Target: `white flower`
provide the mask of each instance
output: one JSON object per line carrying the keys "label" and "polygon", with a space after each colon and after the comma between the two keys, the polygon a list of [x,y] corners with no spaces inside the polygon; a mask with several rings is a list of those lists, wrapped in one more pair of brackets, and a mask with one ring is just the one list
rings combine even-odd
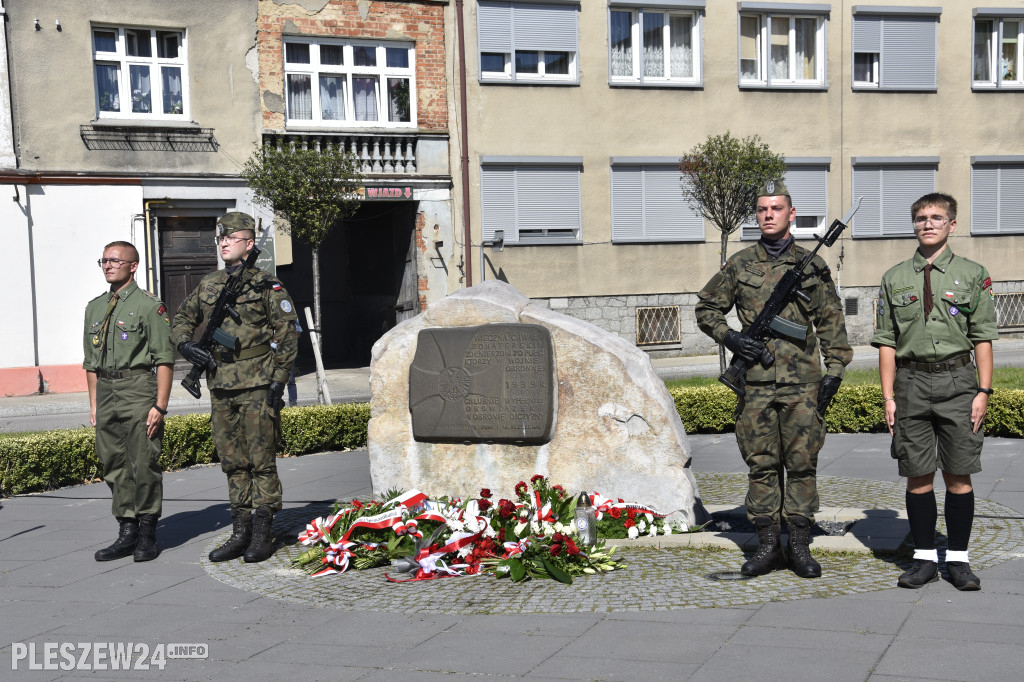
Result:
{"label": "white flower", "polygon": [[489,524],[484,527],[484,537],[492,538],[497,536],[497,531],[495,531],[493,527],[492,528]]}
{"label": "white flower", "polygon": [[647,527],[647,523],[643,520],[641,519],[637,525],[638,532],[643,533]]}
{"label": "white flower", "polygon": [[543,525],[539,522],[535,520],[531,520],[530,525],[531,530],[535,535],[539,535],[543,533]]}
{"label": "white flower", "polygon": [[633,526],[628,529],[628,535],[629,539],[635,539],[639,536],[639,532],[636,526]]}
{"label": "white flower", "polygon": [[666,524],[664,525],[663,530],[665,535],[671,535],[672,533],[672,529],[671,524]]}
{"label": "white flower", "polygon": [[650,536],[654,536],[658,535],[658,529],[656,525],[652,523],[650,526],[649,530],[649,534]]}
{"label": "white flower", "polygon": [[465,529],[465,524],[461,521],[454,519],[448,518],[446,524],[453,532],[463,532]]}
{"label": "white flower", "polygon": [[469,555],[473,548],[472,545],[466,545],[458,550],[457,554],[460,558],[464,558]]}
{"label": "white flower", "polygon": [[650,513],[645,513],[645,516],[648,522],[653,522],[653,515]]}
{"label": "white flower", "polygon": [[563,532],[570,531],[572,530],[564,526],[560,521],[553,523],[553,532]]}
{"label": "white flower", "polygon": [[483,519],[479,517],[470,517],[463,523],[466,531],[473,533],[483,530],[485,523]]}

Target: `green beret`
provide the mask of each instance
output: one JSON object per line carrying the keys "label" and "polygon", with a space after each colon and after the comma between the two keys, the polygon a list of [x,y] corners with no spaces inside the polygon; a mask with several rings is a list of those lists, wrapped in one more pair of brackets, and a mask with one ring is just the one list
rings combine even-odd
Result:
{"label": "green beret", "polygon": [[221,235],[229,234],[241,230],[249,230],[255,232],[255,221],[251,216],[245,213],[236,211],[228,212],[218,219],[218,223]]}
{"label": "green beret", "polygon": [[791,196],[788,189],[782,180],[770,180],[759,187],[757,197],[767,196]]}

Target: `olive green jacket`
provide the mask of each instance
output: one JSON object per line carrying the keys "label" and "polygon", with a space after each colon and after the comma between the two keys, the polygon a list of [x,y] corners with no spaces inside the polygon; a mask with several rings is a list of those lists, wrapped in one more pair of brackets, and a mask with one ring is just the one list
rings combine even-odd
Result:
{"label": "olive green jacket", "polygon": [[162,302],[151,293],[140,288],[133,279],[118,293],[119,299],[112,312],[105,339],[98,337],[112,293],[108,291],[90,301],[86,306],[84,332],[84,357],[83,368],[91,373],[100,370],[112,371],[132,369],[150,369],[161,364],[174,364],[174,350],[170,338],[168,311]]}
{"label": "olive green jacket", "polygon": [[984,267],[968,259],[955,255],[948,246],[934,259],[931,280],[933,296],[933,309],[926,319],[924,311],[923,273],[927,261],[918,250],[913,257],[889,269],[883,276],[876,307],[876,330],[870,345],[895,347],[897,359],[921,362],[939,362],[972,350],[978,342],[995,340],[998,336],[991,278]]}
{"label": "olive green jacket", "polygon": [[[231,362],[225,360],[218,345],[214,343],[215,357],[220,356],[217,369],[209,373],[207,378],[210,389],[238,389],[264,386],[275,380],[286,384],[298,351],[298,335],[295,325],[297,313],[289,295],[277,279],[263,270],[251,268],[242,271],[247,280],[234,306],[240,317],[240,325],[227,316],[220,329],[239,338],[241,355],[245,355],[247,350],[266,347],[265,353]],[[227,271],[222,269],[206,275],[197,287],[182,303],[175,316],[171,330],[171,338],[176,348],[182,342],[192,340],[195,330],[212,311],[228,277]],[[277,343],[276,352],[270,347],[271,342]]]}
{"label": "olive green jacket", "polygon": [[[816,255],[807,271],[811,275],[802,282],[802,291],[811,298],[808,304],[794,296],[781,313],[781,317],[790,322],[809,327],[805,340],[798,340],[785,337],[769,339],[765,345],[775,358],[775,362],[768,370],[757,364],[747,372],[747,382],[787,384],[802,384],[816,382],[822,378],[821,357],[829,374],[841,378],[853,357],[852,349],[848,342],[842,307],[825,261]],[[729,328],[725,316],[734,305],[743,330],[747,329],[761,310],[785,273],[807,255],[807,249],[795,244],[777,259],[771,259],[761,245],[757,243],[740,251],[729,258],[724,268],[711,279],[698,294],[699,299],[695,311],[699,328],[721,345]]]}

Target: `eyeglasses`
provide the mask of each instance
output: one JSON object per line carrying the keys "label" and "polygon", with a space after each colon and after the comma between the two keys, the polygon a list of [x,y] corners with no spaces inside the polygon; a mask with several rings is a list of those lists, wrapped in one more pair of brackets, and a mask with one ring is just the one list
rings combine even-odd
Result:
{"label": "eyeglasses", "polygon": [[135,262],[121,259],[113,258],[102,258],[97,260],[97,264],[101,268],[108,264],[116,268],[117,268],[124,264],[129,264]]}
{"label": "eyeglasses", "polygon": [[215,243],[218,245],[222,245],[226,243],[235,243],[248,240],[248,238],[240,237],[234,237],[226,235],[223,235],[215,237]]}
{"label": "eyeglasses", "polygon": [[937,228],[942,227],[945,223],[949,222],[949,218],[943,218],[939,219],[935,218],[920,217],[913,219],[913,224],[915,228],[920,229],[924,228],[925,226],[929,224],[933,227]]}

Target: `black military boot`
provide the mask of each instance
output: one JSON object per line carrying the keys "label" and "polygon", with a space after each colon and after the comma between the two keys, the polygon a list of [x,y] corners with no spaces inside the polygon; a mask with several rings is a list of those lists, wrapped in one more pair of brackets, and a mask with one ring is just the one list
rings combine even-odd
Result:
{"label": "black military boot", "polygon": [[252,514],[247,510],[236,510],[231,511],[232,519],[232,534],[224,544],[210,552],[208,557],[211,562],[221,562],[235,559],[243,555],[250,544],[252,527]]}
{"label": "black military boot", "polygon": [[788,545],[791,568],[796,575],[803,578],[816,578],[821,576],[821,566],[811,555],[809,548],[812,523],[806,517],[795,515],[788,519]]}
{"label": "black military boot", "polygon": [[257,509],[254,516],[252,538],[248,548],[244,554],[243,560],[247,563],[255,563],[264,561],[272,555],[274,541],[271,531],[273,516],[272,512],[264,509]]}
{"label": "black military boot", "polygon": [[158,518],[156,515],[139,515],[139,534],[133,557],[135,562],[149,561],[155,559],[160,553],[156,538],[156,529]]}
{"label": "black military boot", "polygon": [[96,561],[109,561],[127,557],[133,553],[137,543],[139,532],[139,523],[137,519],[117,517],[120,526],[118,537],[112,545],[96,552],[94,556]]}
{"label": "black military boot", "polygon": [[781,541],[781,528],[779,524],[773,524],[772,518],[764,516],[754,517],[754,523],[757,530],[759,546],[755,554],[741,566],[741,574],[749,576],[761,576],[783,567],[786,563]]}

